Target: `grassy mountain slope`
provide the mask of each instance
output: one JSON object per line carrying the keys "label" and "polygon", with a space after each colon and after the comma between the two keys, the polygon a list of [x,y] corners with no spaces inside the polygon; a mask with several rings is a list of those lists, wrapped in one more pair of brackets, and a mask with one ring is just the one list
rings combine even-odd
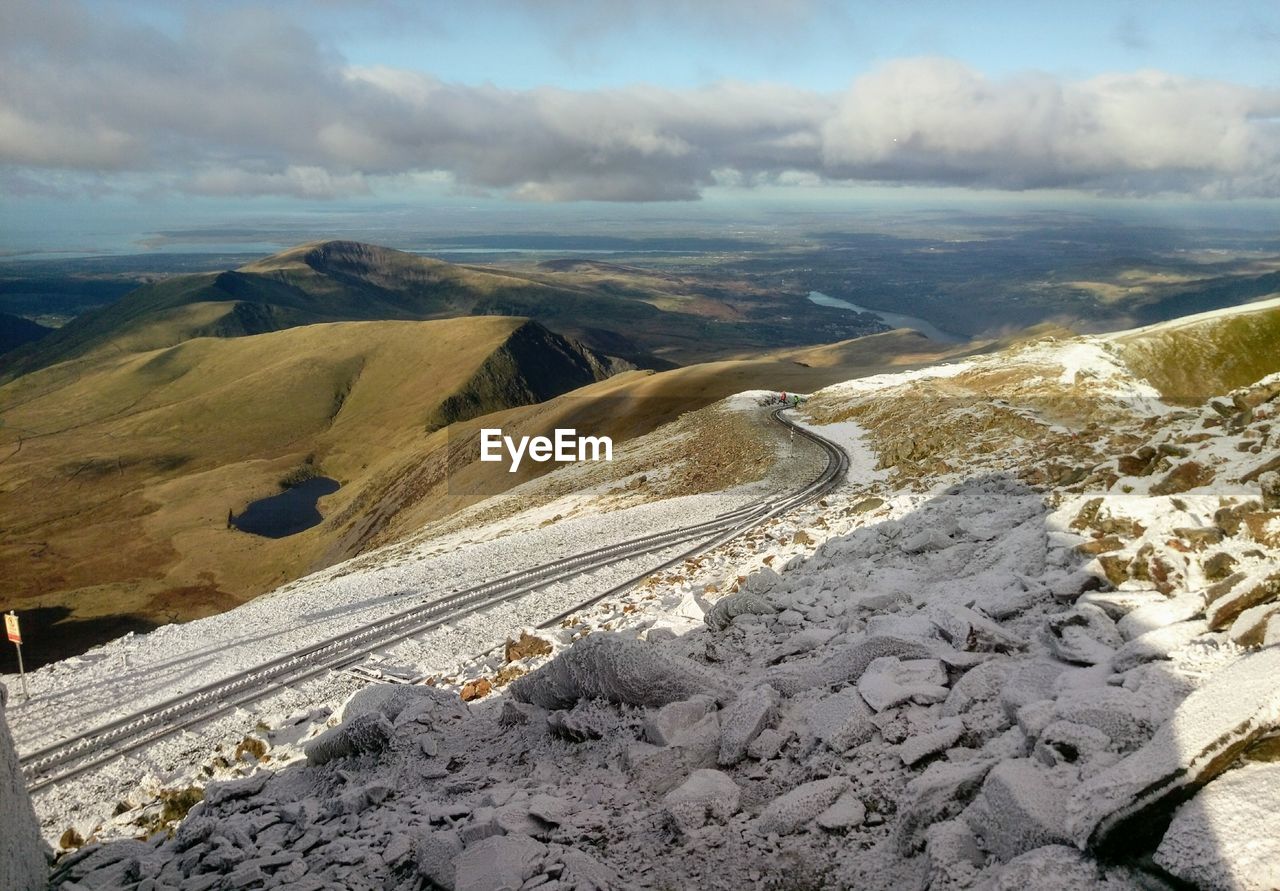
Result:
{"label": "grassy mountain slope", "polygon": [[7,568],[6,606],[68,608],[74,618],[127,614],[155,621],[189,618],[221,610],[313,567],[343,531],[328,523],[286,539],[262,539],[225,528],[227,512],[279,490],[278,481],[306,461],[344,485],[324,502],[324,515],[341,514],[367,496],[368,483],[393,469],[418,462],[448,435],[433,430],[442,405],[458,394],[486,393],[484,409],[507,408],[593,382],[611,371],[610,361],[525,319],[482,317],[425,322],[373,322],[314,325],[235,339],[195,338],[165,349],[100,357],[95,364],[80,362],[73,376],[65,364],[29,374],[0,388],[0,562]]}
{"label": "grassy mountain slope", "polygon": [[1249,384],[1280,369],[1280,297],[1223,311],[1214,311],[1151,326],[1115,336],[1113,342],[1127,365],[1171,400],[1197,404],[1209,396]]}

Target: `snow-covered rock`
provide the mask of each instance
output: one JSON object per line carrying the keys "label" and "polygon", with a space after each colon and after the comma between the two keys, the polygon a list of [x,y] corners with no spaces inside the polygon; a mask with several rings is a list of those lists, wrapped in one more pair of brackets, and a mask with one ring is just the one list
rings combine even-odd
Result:
{"label": "snow-covered rock", "polygon": [[832,777],[803,784],[770,802],[757,818],[754,824],[755,830],[762,835],[786,835],[797,831],[819,816],[849,789],[850,781],[845,777]]}
{"label": "snow-covered rock", "polygon": [[709,819],[723,823],[737,812],[742,791],[726,773],[713,769],[700,769],[692,772],[685,782],[664,796],[663,803],[667,812],[682,830],[700,829]]}
{"label": "snow-covered rock", "polygon": [[1169,816],[1169,800],[1209,781],[1229,765],[1233,754],[1243,750],[1253,739],[1280,726],[1280,649],[1273,648],[1243,657],[1221,671],[1192,693],[1144,746],[1121,761],[1085,781],[1067,800],[1067,829],[1075,843],[1100,846],[1143,832],[1159,831]]}
{"label": "snow-covered rock", "polygon": [[1269,891],[1280,887],[1280,764],[1249,764],[1239,769],[1230,771],[1211,782],[1178,809],[1155,854],[1155,862],[1181,880],[1200,888]]}
{"label": "snow-covered rock", "polygon": [[859,679],[857,685],[858,691],[871,708],[878,712],[909,701],[924,704],[944,701],[950,692],[946,686],[947,675],[942,663],[935,659],[912,659],[904,660],[891,656],[874,659]]}
{"label": "snow-covered rock", "polygon": [[766,685],[743,693],[730,705],[726,708],[721,718],[721,735],[718,759],[721,766],[732,766],[744,757],[750,744],[768,724],[775,720],[779,698],[777,691]]}
{"label": "snow-covered rock", "polygon": [[491,836],[468,846],[454,861],[455,876],[454,891],[519,891],[523,884],[540,872],[542,863],[549,851],[546,845],[525,836]]}
{"label": "snow-covered rock", "polygon": [[652,644],[618,634],[595,634],[558,654],[550,663],[510,684],[511,694],[518,700],[549,709],[569,708],[583,698],[599,698],[633,705],[660,706],[701,693],[730,699],[725,679],[713,671]]}
{"label": "snow-covered rock", "polygon": [[1113,621],[1103,610],[1090,604],[1078,604],[1066,612],[1047,618],[1044,624],[1042,636],[1052,653],[1065,662],[1089,665],[1107,663],[1113,657],[1115,650],[1123,644],[1123,640]]}
{"label": "snow-covered rock", "polygon": [[1065,796],[1075,783],[1076,773],[1068,768],[1050,769],[1031,759],[1017,759],[999,763],[987,775],[980,794],[964,814],[969,826],[981,841],[983,848],[1000,860],[1007,861],[1019,855],[1047,845],[1068,843],[1069,839],[1065,826]]}
{"label": "snow-covered rock", "polygon": [[763,595],[750,591],[740,591],[728,595],[718,600],[704,616],[704,621],[707,627],[715,631],[723,631],[739,616],[763,615],[772,615],[778,611]]}

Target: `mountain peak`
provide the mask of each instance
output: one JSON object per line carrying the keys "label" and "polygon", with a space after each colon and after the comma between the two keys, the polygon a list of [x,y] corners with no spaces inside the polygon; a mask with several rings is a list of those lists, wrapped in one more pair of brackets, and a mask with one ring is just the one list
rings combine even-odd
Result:
{"label": "mountain peak", "polygon": [[325,271],[336,268],[355,269],[363,271],[378,271],[414,263],[434,262],[406,252],[371,244],[348,240],[333,239],[309,242],[298,245],[240,267],[239,272],[260,272],[307,266],[317,271]]}

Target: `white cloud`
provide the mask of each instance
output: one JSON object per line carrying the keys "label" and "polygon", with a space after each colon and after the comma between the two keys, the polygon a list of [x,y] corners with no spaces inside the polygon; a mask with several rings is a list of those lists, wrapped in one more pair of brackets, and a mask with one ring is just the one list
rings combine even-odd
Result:
{"label": "white cloud", "polygon": [[26,189],[62,170],[108,183],[141,176],[184,192],[324,198],[366,192],[374,180],[429,175],[447,177],[460,189],[499,192],[530,200],[690,200],[710,185],[860,181],[1014,189],[1061,188],[1116,194],[1167,192],[1218,196],[1280,196],[1280,92],[1149,71],[1115,74],[1074,82],[1034,73],[996,80],[951,59],[900,59],[859,78],[840,95],[770,84],[722,83],[682,91],[641,85],[609,90],[506,90],[490,85],[462,85],[391,67],[351,67],[287,18],[251,9],[198,13],[179,36],[90,14],[74,4],[9,0],[0,25],[0,163]]}

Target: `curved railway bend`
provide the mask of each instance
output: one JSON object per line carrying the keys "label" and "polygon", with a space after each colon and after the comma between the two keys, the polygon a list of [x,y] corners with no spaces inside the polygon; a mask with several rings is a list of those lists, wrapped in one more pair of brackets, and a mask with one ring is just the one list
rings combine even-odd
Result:
{"label": "curved railway bend", "polygon": [[539,625],[548,628],[581,609],[625,591],[653,573],[732,540],[772,518],[824,496],[843,481],[848,469],[848,458],[842,448],[783,417],[779,407],[770,417],[825,450],[828,464],[818,478],[795,491],[768,498],[702,522],[600,548],[515,573],[420,603],[412,608],[296,651],[28,754],[20,760],[30,790],[35,791],[89,771],[165,737],[210,720],[247,703],[314,676],[352,663],[372,651],[510,600],[525,597],[536,589],[652,554],[681,549],[658,566],[647,565],[641,573]]}

